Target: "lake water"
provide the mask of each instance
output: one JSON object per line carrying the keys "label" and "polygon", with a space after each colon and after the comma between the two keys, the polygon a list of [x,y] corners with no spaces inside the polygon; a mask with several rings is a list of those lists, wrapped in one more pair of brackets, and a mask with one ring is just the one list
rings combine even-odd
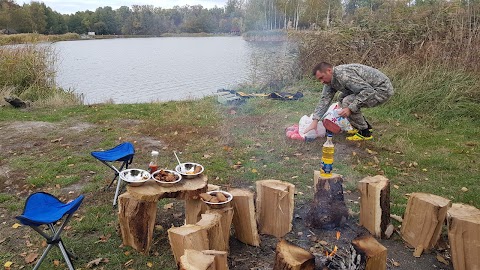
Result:
{"label": "lake water", "polygon": [[132,103],[192,99],[214,94],[220,88],[230,89],[242,83],[274,79],[279,79],[277,69],[282,70],[285,63],[292,61],[292,47],[286,43],[253,43],[245,41],[240,37],[167,37],[163,38],[143,38],[121,39],[89,40],[58,42],[53,44],[56,53],[57,85],[83,95],[86,104],[99,103],[111,100],[116,103]]}

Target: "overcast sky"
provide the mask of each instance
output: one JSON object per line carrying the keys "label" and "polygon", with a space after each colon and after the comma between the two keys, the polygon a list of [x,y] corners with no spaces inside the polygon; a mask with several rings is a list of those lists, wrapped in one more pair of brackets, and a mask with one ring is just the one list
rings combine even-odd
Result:
{"label": "overcast sky", "polygon": [[[47,6],[52,8],[53,10],[63,14],[69,14],[74,13],[77,11],[83,11],[88,10],[95,11],[99,7],[109,6],[115,9],[119,8],[120,6],[145,5],[153,5],[154,7],[171,8],[174,6],[196,5],[200,4],[205,8],[212,8],[216,5],[218,7],[224,7],[227,1],[228,0],[129,0],[65,0],[45,0],[43,1],[39,0],[39,2],[44,2]],[[30,3],[30,0],[26,1],[16,0],[19,5],[26,3]]]}

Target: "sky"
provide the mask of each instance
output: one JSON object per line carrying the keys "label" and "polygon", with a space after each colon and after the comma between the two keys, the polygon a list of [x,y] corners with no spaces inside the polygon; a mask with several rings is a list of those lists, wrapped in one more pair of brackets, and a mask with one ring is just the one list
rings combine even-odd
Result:
{"label": "sky", "polygon": [[[74,13],[77,11],[83,11],[87,10],[94,11],[99,7],[110,6],[115,10],[122,6],[126,6],[130,7],[133,5],[153,5],[154,7],[171,8],[174,6],[196,5],[200,4],[205,8],[212,8],[216,5],[218,7],[224,7],[227,1],[228,0],[100,0],[42,0],[38,0],[38,2],[42,2],[53,10],[63,14],[69,14]],[[30,3],[30,0],[26,1],[16,0],[16,4],[22,5],[25,3]]]}

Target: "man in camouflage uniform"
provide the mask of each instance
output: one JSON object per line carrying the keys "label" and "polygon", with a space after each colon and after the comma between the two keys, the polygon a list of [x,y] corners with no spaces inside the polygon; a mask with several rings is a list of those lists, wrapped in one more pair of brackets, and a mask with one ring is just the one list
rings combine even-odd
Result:
{"label": "man in camouflage uniform", "polygon": [[352,126],[356,129],[353,136],[347,137],[347,140],[368,140],[373,138],[371,132],[371,127],[359,109],[366,107],[374,107],[387,101],[394,93],[393,87],[388,77],[377,69],[367,66],[359,64],[346,64],[333,67],[330,63],[321,62],[313,68],[313,75],[324,84],[322,95],[313,115],[313,122],[305,132],[312,129],[316,130],[318,122],[326,112],[336,92],[340,91],[339,101],[343,110],[338,112],[339,116],[348,118]]}

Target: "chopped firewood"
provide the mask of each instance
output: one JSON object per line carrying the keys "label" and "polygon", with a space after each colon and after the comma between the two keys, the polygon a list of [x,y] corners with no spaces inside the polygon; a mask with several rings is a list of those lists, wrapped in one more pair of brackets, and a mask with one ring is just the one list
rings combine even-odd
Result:
{"label": "chopped firewood", "polygon": [[214,250],[224,251],[228,250],[228,239],[229,238],[225,239],[221,222],[222,216],[219,212],[214,212],[212,213],[206,213],[201,215],[201,220],[195,224],[200,226],[207,231],[207,235],[209,242],[209,249]]}
{"label": "chopped firewood", "polygon": [[380,175],[372,177],[367,177],[360,181],[358,187],[361,194],[360,207],[360,225],[364,227],[373,235],[380,238],[386,238],[385,232],[390,222],[390,183],[388,179]]}
{"label": "chopped firewood", "polygon": [[309,252],[297,246],[293,245],[282,239],[277,245],[276,249],[275,260],[273,270],[315,270],[315,257]]}
{"label": "chopped firewood", "polygon": [[234,211],[232,207],[223,207],[225,208],[215,209],[210,209],[206,211],[206,214],[216,214],[220,215],[220,222],[221,230],[223,234],[223,237],[225,245],[224,251],[228,251],[229,247],[229,242],[231,227]]}
{"label": "chopped firewood", "polygon": [[387,265],[387,249],[382,245],[374,238],[371,235],[359,237],[353,240],[352,244],[359,254],[365,257],[366,264],[365,266],[365,270],[385,270]]}
{"label": "chopped firewood", "polygon": [[278,237],[282,237],[292,230],[292,226],[294,203],[294,196],[295,186],[290,183],[277,180],[262,180],[256,182],[257,194],[257,220],[260,233],[272,235]]}
{"label": "chopped firewood", "polygon": [[171,248],[175,259],[177,263],[179,262],[181,257],[183,256],[186,249],[192,249],[200,251],[209,249],[209,242],[207,234],[207,230],[201,226],[189,224],[178,227],[173,227],[168,230],[168,236]]}
{"label": "chopped firewood", "polygon": [[211,250],[205,250],[201,252],[207,255],[213,255],[215,259],[214,261],[215,265],[215,270],[227,270],[229,269],[228,265],[227,256],[228,255],[227,252],[223,251]]}
{"label": "chopped firewood", "polygon": [[257,224],[255,218],[254,193],[248,190],[238,189],[232,189],[228,192],[233,195],[232,205],[234,209],[233,222],[234,229],[235,233],[235,237],[240,241],[247,244],[254,246],[260,246],[260,240],[257,228]]}
{"label": "chopped firewood", "polygon": [[454,203],[448,211],[448,237],[451,249],[451,255],[453,266],[455,270],[467,270],[480,269],[480,209],[467,205]]}
{"label": "chopped firewood", "polygon": [[451,201],[449,200],[435,195],[423,193],[412,193],[408,201],[401,229],[401,233],[404,240],[413,247],[417,247],[421,245],[425,250],[429,250],[433,248],[437,242],[440,236],[443,224],[447,215],[447,211],[451,205]]}

